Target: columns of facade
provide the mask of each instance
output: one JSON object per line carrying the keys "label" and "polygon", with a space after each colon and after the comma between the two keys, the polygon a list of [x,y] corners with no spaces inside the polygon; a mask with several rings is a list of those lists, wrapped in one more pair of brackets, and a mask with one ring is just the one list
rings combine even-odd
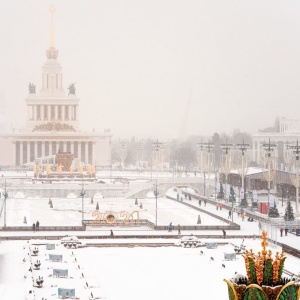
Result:
{"label": "columns of facade", "polygon": [[23,163],[23,141],[20,141],[20,165],[23,165],[24,161]]}
{"label": "columns of facade", "polygon": [[40,105],[40,119],[43,120],[44,120],[44,105]]}
{"label": "columns of facade", "polygon": [[29,141],[27,141],[27,163],[31,162],[30,161],[30,150],[31,146]]}
{"label": "columns of facade", "polygon": [[92,164],[95,165],[96,165],[96,142],[93,142],[92,145]]}
{"label": "columns of facade", "polygon": [[61,105],[61,120],[64,121],[65,121],[65,106],[63,105]]}
{"label": "columns of facade", "polygon": [[41,152],[41,156],[44,157],[45,157],[45,141],[42,141],[41,144],[41,149],[42,147]]}
{"label": "columns of facade", "polygon": [[74,152],[74,141],[71,141],[71,149],[70,150],[72,154],[76,154]]}
{"label": "columns of facade", "polygon": [[38,144],[35,140],[34,145],[34,156],[33,154],[34,160],[37,158],[38,154]]}
{"label": "columns of facade", "polygon": [[71,115],[72,117],[71,113],[72,115],[71,106],[72,105],[68,105],[68,117],[70,121],[71,119]]}
{"label": "columns of facade", "polygon": [[15,161],[15,166],[16,164],[16,152],[17,154],[16,147],[16,141],[13,141],[12,144],[13,144],[12,151],[12,156]]}
{"label": "columns of facade", "polygon": [[54,155],[53,150],[53,141],[49,142],[49,149],[50,147],[49,152],[50,155]]}
{"label": "columns of facade", "polygon": [[63,141],[63,152],[67,152],[67,142],[65,141]]}
{"label": "columns of facade", "polygon": [[84,144],[85,150],[85,162],[86,164],[89,163],[88,156],[88,151],[89,153],[88,148],[88,143],[89,142],[85,141],[85,146]]}
{"label": "columns of facade", "polygon": [[58,107],[59,106],[55,105],[55,116],[54,120],[57,121],[58,119]]}
{"label": "columns of facade", "polygon": [[81,141],[78,141],[78,158],[80,162],[81,160]]}
{"label": "columns of facade", "polygon": [[49,104],[47,107],[47,112],[48,116],[47,114],[47,119],[48,121],[51,120],[51,107]]}

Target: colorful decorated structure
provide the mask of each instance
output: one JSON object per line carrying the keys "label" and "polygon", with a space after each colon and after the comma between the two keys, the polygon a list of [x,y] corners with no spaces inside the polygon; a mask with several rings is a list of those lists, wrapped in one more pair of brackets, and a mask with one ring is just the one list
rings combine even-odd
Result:
{"label": "colorful decorated structure", "polygon": [[254,299],[263,300],[300,300],[300,283],[295,282],[288,278],[282,277],[283,270],[286,257],[282,249],[281,255],[277,252],[273,258],[271,250],[267,250],[268,243],[267,242],[267,231],[262,231],[262,251],[257,253],[257,255],[253,254],[252,249],[245,251],[244,258],[246,268],[247,276],[243,276],[239,274],[229,280],[224,279],[228,286],[229,300],[250,300]]}

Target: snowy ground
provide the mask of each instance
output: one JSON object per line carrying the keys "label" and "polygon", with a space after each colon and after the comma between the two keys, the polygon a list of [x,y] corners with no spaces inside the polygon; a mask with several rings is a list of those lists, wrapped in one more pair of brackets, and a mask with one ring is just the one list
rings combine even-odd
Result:
{"label": "snowy ground", "polygon": [[[116,300],[154,299],[158,300],[191,298],[203,299],[203,295],[211,294],[211,299],[228,299],[227,292],[227,287],[222,279],[232,277],[236,271],[245,274],[244,262],[240,255],[235,261],[224,261],[224,252],[233,253],[233,244],[240,245],[241,239],[219,239],[221,231],[194,231],[182,232],[182,235],[199,234],[210,234],[213,238],[207,241],[227,242],[227,246],[220,246],[216,249],[175,247],[179,239],[170,239],[150,240],[155,243],[164,242],[174,242],[174,247],[108,247],[90,247],[70,250],[61,246],[59,241],[49,241],[56,244],[56,250],[51,252],[63,255],[63,263],[52,263],[46,259],[51,251],[46,249],[45,245],[39,245],[39,256],[30,258],[34,263],[38,258],[42,264],[41,270],[32,272],[34,279],[41,275],[44,279],[43,288],[35,288],[36,300],[47,299],[58,299],[57,292],[58,287],[76,287],[76,296],[87,300],[91,292],[105,299]],[[67,199],[52,199],[53,209],[48,204],[49,199],[8,199],[7,204],[7,225],[24,226],[24,216],[26,216],[28,226],[39,220],[41,226],[53,225],[62,226],[81,225],[81,198]],[[28,248],[22,249],[26,242],[22,241],[1,241],[0,246],[0,300],[23,300],[32,286],[32,280],[28,280],[29,259],[27,254]],[[138,206],[134,199],[112,198],[98,198],[92,204],[90,199],[84,199],[84,207],[85,219],[92,219],[92,213],[95,209],[98,201],[100,211],[128,211],[139,210],[141,219],[146,218],[153,222],[155,221],[155,198],[138,199]],[[158,198],[158,225],[167,225],[172,221],[174,225],[197,225],[198,214],[201,215],[202,225],[217,225],[224,224],[216,219],[168,199]],[[227,231],[227,235],[235,236],[241,234],[259,234],[258,223],[244,221],[234,213],[234,221],[242,226],[240,231]],[[114,233],[124,235],[167,234],[175,234],[165,231],[154,231],[149,228],[143,228],[113,227]],[[93,235],[109,235],[109,227],[89,227],[88,231],[71,233],[78,236]],[[203,201],[201,208],[224,218],[228,218],[228,209],[216,210],[216,206],[208,203],[205,207]],[[291,234],[283,237],[276,236],[277,240],[298,248],[300,237]],[[286,269],[296,274],[300,271],[298,259],[289,256],[285,263]],[[71,278],[65,279],[57,279],[50,276],[54,268],[67,269]],[[102,240],[93,239],[93,243],[131,243],[128,239],[108,239]],[[256,252],[260,247],[260,240],[249,239],[244,241],[248,249],[253,248]],[[28,232],[0,232],[0,236],[28,235]],[[199,208],[198,200],[182,200]],[[57,232],[41,232],[37,234],[46,236],[57,235]],[[278,246],[270,245],[272,252],[281,251]],[[284,206],[278,205],[279,212],[283,214],[286,206],[284,202]],[[134,242],[145,242],[145,239],[135,239]],[[70,232],[59,232],[63,235],[70,234]],[[200,250],[204,250],[204,255],[200,255]],[[3,224],[3,213],[0,222]],[[43,240],[35,243],[46,243]],[[28,262],[22,262],[25,257]],[[224,269],[221,264],[226,264]],[[210,257],[214,258],[213,262]]]}
{"label": "snowy ground", "polygon": [[[82,198],[68,198],[52,198],[53,208],[50,207],[48,198],[38,199],[24,198],[26,199],[10,199],[7,202],[7,226],[30,226],[38,220],[41,226],[70,226],[81,225],[81,220]],[[90,199],[85,198],[84,201],[84,219],[89,220],[96,219],[92,215],[96,208],[97,201],[99,205],[99,211],[103,213],[110,211],[118,212],[125,211],[131,212],[138,211],[140,219],[147,219],[155,224],[156,199],[152,198],[138,199],[138,205],[135,205],[135,199],[113,198],[106,198],[94,199],[92,204]],[[158,208],[157,221],[158,225],[168,225],[171,221],[175,225],[179,224],[184,225],[197,225],[198,215],[201,215],[202,225],[222,225],[224,223],[205,214],[202,214],[193,209],[165,198],[158,198]],[[24,224],[24,217],[26,217],[27,224]],[[139,207],[142,203],[142,208]]]}
{"label": "snowy ground", "polygon": [[[124,247],[100,248],[93,247],[74,249],[67,249],[61,245],[59,241],[50,241],[56,245],[56,250],[47,250],[45,245],[33,245],[37,243],[45,243],[45,241],[32,241],[30,245],[23,241],[1,242],[0,247],[0,262],[1,266],[0,285],[0,300],[7,300],[12,299],[17,300],[26,299],[25,295],[29,295],[29,290],[34,290],[36,300],[47,299],[58,299],[58,288],[75,288],[76,297],[87,300],[91,294],[110,300],[136,300],[140,299],[147,300],[158,299],[156,300],[171,299],[176,300],[201,298],[205,295],[212,294],[211,299],[228,299],[227,292],[227,286],[222,280],[231,278],[235,272],[246,274],[243,257],[238,254],[236,260],[224,261],[224,253],[234,253],[232,244],[241,245],[242,239],[227,240],[227,245],[218,247],[217,249],[176,247],[174,242],[174,247],[142,247],[128,248]],[[288,256],[285,266],[290,271],[297,271],[298,259]],[[68,269],[69,274],[68,278],[52,278],[54,268],[61,269]],[[260,240],[245,240],[246,249],[252,248],[255,252],[260,249]],[[44,278],[43,288],[32,288],[31,274],[35,280],[40,276]],[[48,254],[60,254],[64,257],[62,262],[50,262]],[[41,261],[41,269],[28,272],[31,260],[33,264],[37,260]],[[39,249],[38,256],[29,256],[29,247]],[[214,240],[218,242],[224,242],[224,240]],[[22,262],[25,257],[27,262]]]}

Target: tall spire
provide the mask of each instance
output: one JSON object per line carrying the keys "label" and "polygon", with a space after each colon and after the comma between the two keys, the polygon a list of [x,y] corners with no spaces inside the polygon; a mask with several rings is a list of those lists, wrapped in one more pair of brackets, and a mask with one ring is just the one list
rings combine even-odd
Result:
{"label": "tall spire", "polygon": [[48,50],[47,51],[47,58],[50,59],[57,59],[58,53],[59,52],[55,49],[54,42],[54,16],[55,8],[53,4],[51,4],[49,8],[49,9],[51,16],[50,36],[50,45]]}
{"label": "tall spire", "polygon": [[51,16],[51,20],[50,37],[50,47],[53,48],[54,48],[54,16],[55,8],[53,4],[51,4],[49,8],[49,9]]}

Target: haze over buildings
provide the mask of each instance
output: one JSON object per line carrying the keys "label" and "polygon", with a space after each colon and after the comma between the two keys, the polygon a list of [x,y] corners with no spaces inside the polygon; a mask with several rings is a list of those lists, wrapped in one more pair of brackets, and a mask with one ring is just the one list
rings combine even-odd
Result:
{"label": "haze over buildings", "polygon": [[[273,125],[276,116],[298,119],[297,105],[300,98],[300,63],[299,59],[300,45],[300,3],[296,1],[285,2],[279,1],[226,1],[220,0],[192,1],[99,1],[65,0],[53,2],[56,8],[55,23],[55,44],[59,52],[58,60],[62,64],[65,88],[71,83],[76,83],[77,95],[81,98],[80,117],[82,129],[101,131],[106,128],[111,128],[114,137],[125,136],[177,137],[183,134],[197,134],[210,135],[216,132],[230,132],[236,128],[250,132]],[[24,99],[28,93],[28,83],[33,81],[39,91],[41,84],[41,67],[45,59],[45,50],[49,45],[49,1],[14,0],[1,2],[0,32],[1,36],[0,65],[0,100],[5,119],[0,124],[8,129],[22,127],[26,122],[26,109]]]}

